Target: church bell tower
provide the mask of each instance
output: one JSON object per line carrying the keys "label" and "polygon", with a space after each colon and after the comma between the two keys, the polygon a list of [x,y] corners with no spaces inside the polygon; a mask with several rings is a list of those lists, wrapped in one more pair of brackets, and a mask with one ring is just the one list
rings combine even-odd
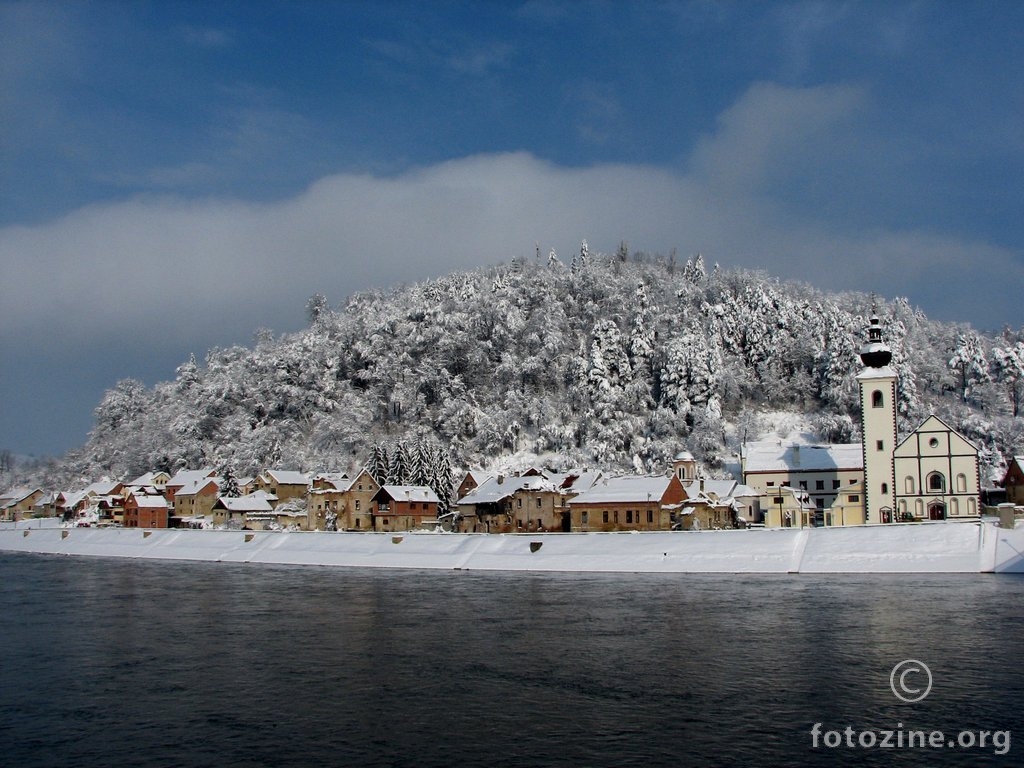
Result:
{"label": "church bell tower", "polygon": [[897,440],[896,397],[897,374],[891,366],[892,351],[882,340],[882,328],[877,314],[873,313],[868,330],[868,340],[861,350],[860,357],[864,367],[857,377],[860,397],[862,446],[864,469],[864,499],[865,523],[872,524],[894,522],[894,510],[895,476],[893,455]]}

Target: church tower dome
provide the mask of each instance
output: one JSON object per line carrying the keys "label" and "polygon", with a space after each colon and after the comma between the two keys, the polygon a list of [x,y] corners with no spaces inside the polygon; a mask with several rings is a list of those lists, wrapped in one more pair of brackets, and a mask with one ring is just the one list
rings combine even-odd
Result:
{"label": "church tower dome", "polygon": [[860,357],[863,364],[869,368],[882,368],[888,365],[892,359],[892,352],[889,346],[882,341],[882,328],[878,317],[875,313],[871,319],[868,331],[868,342],[861,347]]}

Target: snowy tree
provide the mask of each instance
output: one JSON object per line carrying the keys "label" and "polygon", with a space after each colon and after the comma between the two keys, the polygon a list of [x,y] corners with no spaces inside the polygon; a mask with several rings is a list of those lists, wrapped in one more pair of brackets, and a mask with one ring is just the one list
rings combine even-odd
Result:
{"label": "snowy tree", "polygon": [[324,295],[316,293],[309,298],[306,304],[306,312],[307,318],[311,324],[315,324],[324,316],[329,312],[329,306],[328,301]]}
{"label": "snowy tree", "polygon": [[992,349],[992,365],[995,381],[1004,388],[1013,417],[1020,416],[1020,407],[1024,385],[1024,342],[1019,341],[1012,345],[1000,346]]}
{"label": "snowy tree", "polygon": [[387,446],[382,442],[377,442],[372,445],[368,461],[366,467],[367,471],[379,485],[389,484],[390,472],[390,466]]}
{"label": "snowy tree", "polygon": [[959,392],[962,402],[966,403],[971,392],[974,387],[989,380],[988,364],[980,338],[973,332],[959,333],[952,357],[948,361],[949,368],[957,373],[960,386]]}
{"label": "snowy tree", "polygon": [[219,489],[219,495],[223,497],[235,498],[242,495],[236,476],[230,467],[224,466],[218,474],[222,478]]}

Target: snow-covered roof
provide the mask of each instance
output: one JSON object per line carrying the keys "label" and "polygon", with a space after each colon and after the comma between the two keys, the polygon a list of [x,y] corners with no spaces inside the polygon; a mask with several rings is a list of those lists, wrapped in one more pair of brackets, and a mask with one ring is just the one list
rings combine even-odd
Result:
{"label": "snow-covered roof", "polygon": [[221,480],[221,478],[209,477],[203,477],[192,480],[175,492],[175,497],[193,495],[199,492],[212,482],[219,488]]}
{"label": "snow-covered roof", "polygon": [[167,508],[169,504],[163,496],[153,495],[135,494],[131,497],[135,500],[135,504],[140,508],[154,509]]}
{"label": "snow-covered roof", "polygon": [[260,492],[239,497],[220,497],[216,503],[217,506],[221,506],[231,512],[245,513],[254,512],[269,512],[273,509],[268,500],[267,495]]}
{"label": "snow-covered roof", "polygon": [[620,503],[645,503],[661,500],[672,478],[665,476],[635,476],[607,477],[571,500],[569,504]]}
{"label": "snow-covered roof", "polygon": [[692,498],[702,492],[710,498],[713,496],[719,499],[724,499],[732,497],[737,484],[736,480],[699,479],[683,484],[688,498]]}
{"label": "snow-covered roof", "polygon": [[306,473],[295,471],[272,469],[274,470],[266,470],[263,474],[268,478],[279,485],[308,485],[309,481],[309,477]]}
{"label": "snow-covered roof", "polygon": [[214,470],[207,468],[196,470],[181,470],[171,477],[167,484],[168,487],[180,487],[203,478],[211,477],[215,474]]}
{"label": "snow-covered roof", "polygon": [[589,489],[594,486],[603,475],[599,470],[582,469],[584,470],[572,470],[564,474],[559,486],[562,491],[568,493],[580,493]]}
{"label": "snow-covered roof", "polygon": [[503,476],[487,478],[483,483],[472,490],[457,503],[464,504],[481,504],[496,503],[511,496],[521,490],[544,491],[555,491],[555,486],[552,481],[541,475],[533,475],[529,476]]}
{"label": "snow-covered roof", "polygon": [[157,484],[156,480],[160,475],[167,476],[167,473],[160,471],[151,471],[141,475],[128,483],[126,485],[134,487],[153,486]]}
{"label": "snow-covered roof", "polygon": [[92,483],[84,490],[84,495],[103,496],[108,496],[114,494],[117,488],[122,485],[121,482],[105,480]]}
{"label": "snow-covered roof", "polygon": [[432,503],[439,503],[439,500],[435,492],[430,488],[426,486],[392,485],[386,485],[381,488],[381,493],[385,493],[392,499],[398,501],[408,501]]}
{"label": "snow-covered roof", "polygon": [[57,505],[62,508],[71,508],[77,505],[86,497],[86,490],[80,490],[78,491],[63,492],[58,494]]}
{"label": "snow-covered roof", "polygon": [[41,489],[23,489],[25,488],[9,492],[0,497],[0,505],[4,508],[15,506],[37,492],[42,493]]}
{"label": "snow-covered roof", "polygon": [[794,444],[785,444],[778,441],[748,442],[744,448],[745,463],[744,468],[745,473],[770,472],[803,472],[849,470],[863,470],[862,448],[861,443],[824,445]]}

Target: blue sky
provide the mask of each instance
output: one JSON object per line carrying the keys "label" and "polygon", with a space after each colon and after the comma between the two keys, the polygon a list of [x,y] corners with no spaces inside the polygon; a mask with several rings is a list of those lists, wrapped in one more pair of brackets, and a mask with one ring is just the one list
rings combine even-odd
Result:
{"label": "blue sky", "polygon": [[1019,327],[1024,268],[1024,79],[1024,4],[1016,2],[430,2],[121,2],[0,2],[0,352],[4,357],[0,446],[24,453],[60,453],[83,442],[102,391],[120,379],[167,380],[189,353],[250,340],[260,326],[283,333],[303,326],[305,299],[318,291],[337,304],[353,291],[381,287],[552,249],[567,255],[586,237],[593,250],[613,251],[620,239],[645,252],[703,253],[708,262],[760,269],[829,290],[858,290],[908,298],[932,317],[992,329]]}

